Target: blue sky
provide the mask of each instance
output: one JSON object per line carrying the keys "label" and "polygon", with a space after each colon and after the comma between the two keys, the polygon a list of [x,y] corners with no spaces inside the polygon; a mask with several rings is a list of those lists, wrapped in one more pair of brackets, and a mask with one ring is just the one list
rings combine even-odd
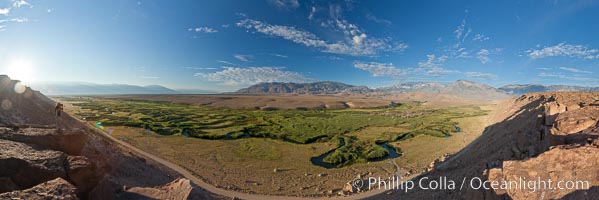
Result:
{"label": "blue sky", "polygon": [[519,83],[562,84],[599,86],[599,27],[596,22],[599,17],[599,1],[574,1],[564,0],[542,1],[313,1],[278,0],[224,1],[126,1],[0,0],[0,72],[28,82],[41,81],[70,81],[145,85],[158,84],[173,88],[204,89],[220,91],[229,91],[260,82],[306,82],[328,80],[375,87],[418,81],[452,82],[458,79],[466,79],[495,86]]}

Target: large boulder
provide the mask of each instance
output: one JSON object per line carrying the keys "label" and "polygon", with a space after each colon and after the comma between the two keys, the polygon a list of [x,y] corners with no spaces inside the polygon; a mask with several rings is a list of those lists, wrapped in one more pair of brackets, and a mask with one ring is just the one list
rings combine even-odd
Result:
{"label": "large boulder", "polygon": [[555,101],[550,101],[552,102],[548,102],[545,106],[546,110],[545,115],[546,113],[546,118],[545,125],[550,126],[554,123],[558,115],[559,114],[566,111],[567,109],[568,108],[564,105],[560,104]]}
{"label": "large boulder", "polygon": [[39,200],[71,200],[78,199],[76,193],[76,188],[65,180],[60,178],[56,178],[56,179],[45,182],[28,189],[9,192],[0,194],[0,199],[16,199]]}
{"label": "large boulder", "polygon": [[134,187],[126,190],[124,194],[123,198],[128,199],[164,199],[183,200],[187,200],[192,190],[192,186],[189,179],[177,179],[172,182],[160,187],[155,187],[151,188],[145,187]]}
{"label": "large boulder", "polygon": [[[578,190],[588,190],[587,192],[577,194],[576,197],[584,197],[581,199],[593,199],[599,195],[596,190],[589,190],[589,189],[599,186],[599,167],[599,148],[591,145],[577,147],[563,146],[547,151],[537,157],[526,160],[512,161],[504,161],[502,170],[493,170],[489,176],[489,180],[500,182],[505,181],[510,182],[521,183],[521,181],[532,181],[541,180],[546,182],[551,179],[554,188],[556,188],[558,181],[581,181]],[[570,199],[572,193],[577,192],[577,189],[568,189],[562,185],[562,189],[538,188],[537,191],[516,188],[516,184],[505,190],[499,189],[494,191],[498,194],[507,193],[511,199],[561,199],[565,198]],[[583,182],[588,181],[587,187],[581,187],[587,184]],[[566,182],[562,182],[562,184],[569,184]]]}
{"label": "large boulder", "polygon": [[47,150],[35,145],[28,144],[4,140],[0,140],[0,177],[10,177],[14,184],[22,188],[28,188],[43,182],[59,177],[66,178],[66,174],[64,167],[67,155],[59,151]]}
{"label": "large boulder", "polygon": [[0,177],[0,193],[8,192],[12,191],[17,190],[19,189],[17,185],[16,186],[9,177]]}
{"label": "large boulder", "polygon": [[70,155],[79,155],[88,140],[87,136],[81,129],[75,128],[60,132],[53,128],[16,128],[0,127],[0,139],[10,140],[13,141],[38,145],[50,149],[64,152]]}
{"label": "large boulder", "polygon": [[596,125],[599,117],[599,107],[595,106],[584,107],[580,109],[573,111],[569,111],[559,114],[556,119],[556,127],[557,131],[552,134],[561,135],[565,135],[577,133]]}
{"label": "large boulder", "polygon": [[89,159],[83,156],[68,156],[67,161],[67,165],[65,166],[67,174],[69,178],[73,183],[77,187],[80,194],[85,194],[92,190],[97,184],[99,182],[100,174],[96,169],[94,165],[89,161]]}

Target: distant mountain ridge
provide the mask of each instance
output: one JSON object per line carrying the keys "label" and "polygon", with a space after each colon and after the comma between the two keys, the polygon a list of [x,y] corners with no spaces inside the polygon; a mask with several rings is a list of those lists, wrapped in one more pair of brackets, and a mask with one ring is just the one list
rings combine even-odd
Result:
{"label": "distant mountain ridge", "polygon": [[[501,99],[533,92],[578,91],[599,91],[599,87],[592,87],[561,85],[551,85],[547,86],[539,84],[515,84],[507,85],[497,88],[483,84],[465,80],[458,80],[452,83],[428,82],[412,82],[383,87],[372,89],[366,86],[359,86],[351,85],[339,82],[327,81],[307,83],[287,83],[281,82],[259,83],[228,94],[294,94],[317,95],[346,95],[359,94],[380,95],[417,92],[431,94],[441,94],[454,96],[466,99],[477,100],[484,100]],[[36,82],[27,85],[39,90],[46,95],[100,95],[123,94],[217,94],[218,92],[206,90],[192,89],[179,89],[177,90],[158,85],[139,86],[124,84],[101,84],[81,82]]]}
{"label": "distant mountain ridge", "polygon": [[405,83],[387,87],[378,88],[377,91],[385,93],[398,93],[419,92],[450,95],[472,100],[490,100],[508,98],[508,94],[493,87],[487,85],[466,80],[458,80],[452,83],[425,82],[417,83]]}
{"label": "distant mountain ridge", "polygon": [[28,83],[27,85],[36,89],[46,95],[108,95],[131,94],[217,94],[218,92],[208,90],[196,89],[173,89],[159,85],[153,85],[141,86],[125,84],[101,84],[85,82],[36,82],[32,83]]}
{"label": "distant mountain ridge", "polygon": [[261,83],[245,88],[244,88],[232,93],[239,94],[336,94],[349,93],[353,94],[360,93],[360,94],[365,93],[372,92],[373,90],[365,86],[359,86],[349,85],[344,83],[328,81],[322,81],[324,82],[302,83],[285,83],[281,82]]}
{"label": "distant mountain ridge", "polygon": [[551,85],[547,86],[538,84],[513,84],[511,85],[506,85],[499,88],[498,89],[507,93],[511,95],[521,95],[532,92],[546,92],[567,91],[571,91],[569,92],[575,91],[586,92],[595,91],[599,91],[599,87],[589,87],[579,86],[557,85]]}
{"label": "distant mountain ridge", "polygon": [[121,94],[180,94],[180,92],[171,89],[163,86],[157,85],[140,86],[124,84],[102,84],[88,83],[54,82],[40,82],[36,83],[27,84],[31,87],[35,88],[41,92],[46,95],[98,95]]}
{"label": "distant mountain ridge", "polygon": [[329,81],[309,83],[282,83],[278,82],[270,83],[261,83],[233,92],[236,94],[368,94],[382,95],[396,93],[419,92],[451,95],[467,99],[483,100],[509,98],[508,94],[490,86],[465,80],[459,80],[453,83],[449,84],[432,82],[422,83],[409,83],[374,89],[371,89],[365,86],[355,86],[342,83]]}

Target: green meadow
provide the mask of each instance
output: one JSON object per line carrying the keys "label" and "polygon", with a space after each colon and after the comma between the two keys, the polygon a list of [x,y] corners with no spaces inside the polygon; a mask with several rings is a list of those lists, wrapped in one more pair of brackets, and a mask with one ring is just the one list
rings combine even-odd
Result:
{"label": "green meadow", "polygon": [[[486,111],[482,110],[477,106],[464,106],[437,108],[424,106],[419,102],[407,102],[385,107],[361,109],[330,109],[264,110],[248,110],[221,108],[165,102],[147,101],[112,100],[88,97],[61,97],[59,100],[69,102],[77,108],[76,114],[89,122],[100,122],[104,126],[123,126],[141,128],[166,136],[185,136],[192,140],[196,139],[211,140],[242,140],[249,137],[280,140],[291,143],[302,144],[321,142],[332,142],[338,146],[324,158],[325,162],[341,167],[354,163],[384,158],[391,153],[387,150],[379,144],[387,144],[398,152],[402,152],[400,148],[388,144],[410,138],[422,134],[437,137],[450,137],[454,134],[459,134],[460,125],[452,119],[485,115]],[[250,150],[251,144],[247,144]]]}

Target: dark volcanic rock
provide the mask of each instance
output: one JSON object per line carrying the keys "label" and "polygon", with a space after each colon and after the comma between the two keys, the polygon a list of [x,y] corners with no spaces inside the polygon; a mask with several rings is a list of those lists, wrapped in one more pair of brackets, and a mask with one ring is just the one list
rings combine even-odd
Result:
{"label": "dark volcanic rock", "polygon": [[9,177],[0,177],[0,193],[8,192],[12,191],[17,190],[19,189],[17,185],[16,186]]}

